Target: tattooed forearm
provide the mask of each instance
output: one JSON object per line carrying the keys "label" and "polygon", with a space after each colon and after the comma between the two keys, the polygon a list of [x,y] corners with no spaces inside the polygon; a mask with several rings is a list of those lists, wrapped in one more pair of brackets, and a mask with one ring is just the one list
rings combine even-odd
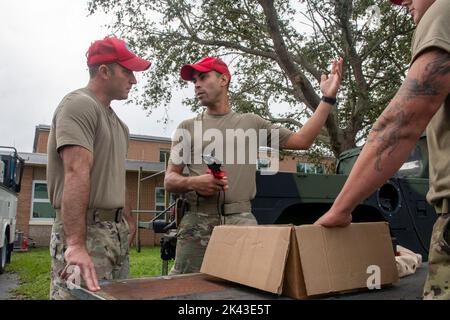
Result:
{"label": "tattooed forearm", "polygon": [[[383,169],[381,165],[383,157],[390,156],[396,149],[400,142],[400,138],[402,134],[402,129],[410,124],[415,114],[409,114],[399,109],[397,104],[393,106],[394,112],[395,113],[388,118],[382,115],[372,129],[373,137],[367,141],[370,143],[377,143],[376,152],[376,160],[374,169],[380,173]],[[392,121],[388,120],[392,118]]]}

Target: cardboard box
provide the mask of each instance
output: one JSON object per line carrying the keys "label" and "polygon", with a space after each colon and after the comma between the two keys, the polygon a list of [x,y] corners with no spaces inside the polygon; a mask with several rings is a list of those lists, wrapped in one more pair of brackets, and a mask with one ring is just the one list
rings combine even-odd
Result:
{"label": "cardboard box", "polygon": [[200,272],[274,293],[282,294],[299,299],[311,296],[338,292],[361,288],[368,288],[368,284],[385,285],[397,281],[398,277],[388,224],[384,222],[375,223],[356,223],[344,228],[328,228],[311,225],[294,226],[285,225],[235,226],[228,225],[215,227],[206,251]]}

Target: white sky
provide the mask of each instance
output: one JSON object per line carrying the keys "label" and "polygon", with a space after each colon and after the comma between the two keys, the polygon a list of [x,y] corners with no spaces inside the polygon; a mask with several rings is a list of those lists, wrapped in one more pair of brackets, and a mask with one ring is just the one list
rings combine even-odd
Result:
{"label": "white sky", "polygon": [[[0,129],[0,145],[15,146],[20,152],[32,152],[35,128],[39,124],[50,125],[54,110],[63,96],[72,90],[85,86],[88,80],[85,54],[91,42],[102,38],[109,33],[104,25],[112,19],[102,14],[87,17],[87,0],[0,0]],[[193,115],[186,107],[181,105],[181,99],[187,95],[193,95],[193,88],[177,94],[169,109],[170,123],[165,127],[157,121],[163,117],[164,111],[160,108],[148,117],[141,107],[116,101],[112,105],[117,114],[129,126],[131,134],[152,135],[169,137],[180,121]],[[138,82],[140,78],[137,72]]]}

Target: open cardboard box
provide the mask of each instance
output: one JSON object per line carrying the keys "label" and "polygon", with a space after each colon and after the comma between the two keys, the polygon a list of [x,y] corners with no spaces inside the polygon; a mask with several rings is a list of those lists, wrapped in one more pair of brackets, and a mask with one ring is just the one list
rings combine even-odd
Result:
{"label": "open cardboard box", "polygon": [[206,251],[200,272],[274,293],[286,295],[298,299],[319,295],[352,290],[372,286],[382,286],[397,281],[398,277],[388,224],[384,222],[356,223],[344,228],[326,228],[321,226],[309,225],[296,226],[286,225],[237,226],[227,225],[215,227]]}

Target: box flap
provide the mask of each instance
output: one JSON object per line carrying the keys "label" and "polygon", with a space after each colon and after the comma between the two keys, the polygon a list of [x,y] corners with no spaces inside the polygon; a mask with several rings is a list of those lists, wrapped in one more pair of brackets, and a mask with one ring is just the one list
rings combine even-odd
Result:
{"label": "box flap", "polygon": [[290,238],[292,226],[235,226],[227,225],[215,227],[208,245],[201,268],[201,272],[232,281],[274,293],[280,294],[283,282],[284,270],[288,254]]}
{"label": "box flap", "polygon": [[306,289],[304,283],[304,278],[301,266],[301,261],[299,253],[298,245],[295,232],[291,232],[291,238],[287,261],[285,266],[284,279],[282,291],[283,294],[296,299],[301,299],[307,297]]}
{"label": "box flap", "polygon": [[378,266],[380,270],[380,285],[396,282],[398,278],[388,225],[384,222],[378,223],[358,223],[352,224],[345,228],[326,228],[321,226],[307,225],[295,227],[295,231],[298,243],[306,289],[308,295],[314,295],[367,287],[367,281],[371,274],[367,271],[369,266]]}

